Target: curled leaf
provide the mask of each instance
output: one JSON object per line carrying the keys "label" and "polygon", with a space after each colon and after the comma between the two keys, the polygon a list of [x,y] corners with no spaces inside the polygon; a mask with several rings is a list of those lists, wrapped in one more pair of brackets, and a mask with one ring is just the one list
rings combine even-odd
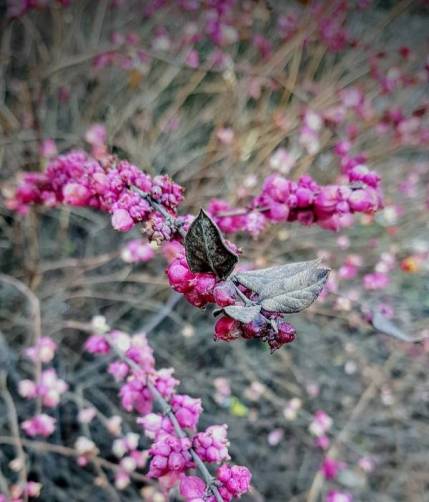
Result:
{"label": "curled leaf", "polygon": [[212,272],[221,279],[228,277],[234,268],[238,260],[237,255],[230,250],[226,244],[219,229],[205,211],[201,209],[197,218],[193,221],[185,238],[185,248],[187,261],[192,272]]}
{"label": "curled leaf", "polygon": [[254,320],[261,310],[261,305],[251,305],[247,306],[234,305],[228,306],[224,308],[225,313],[232,318],[239,321],[247,324]]}
{"label": "curled leaf", "polygon": [[258,292],[262,308],[268,311],[283,313],[294,313],[299,312],[310,306],[317,299],[325,284],[329,274],[330,269],[320,266],[320,260],[312,260],[314,261],[299,262],[276,267],[241,273],[236,275],[237,280],[242,284],[253,291]]}

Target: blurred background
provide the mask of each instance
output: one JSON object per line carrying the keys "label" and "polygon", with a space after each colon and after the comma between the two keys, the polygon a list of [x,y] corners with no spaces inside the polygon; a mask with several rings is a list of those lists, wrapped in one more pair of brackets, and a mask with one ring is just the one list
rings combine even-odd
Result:
{"label": "blurred background", "polygon": [[[60,347],[55,369],[70,385],[69,398],[54,411],[59,427],[49,444],[71,447],[82,432],[75,415],[85,402],[91,402],[105,415],[120,414],[115,385],[102,362],[83,353],[84,334],[77,328],[102,314],[111,326],[129,332],[146,331],[160,366],[173,366],[185,392],[203,398],[202,426],[227,422],[233,460],[253,471],[253,490],[242,500],[265,501],[397,501],[423,502],[429,500],[429,383],[427,373],[429,342],[429,148],[429,14],[427,1],[335,1],[331,2],[178,0],[22,1],[0,2],[0,311],[0,367],[18,418],[24,417],[30,405],[17,394],[18,383],[30,370],[21,350],[30,344],[34,312],[31,294],[40,302],[43,334],[56,340]],[[25,217],[8,209],[7,200],[23,171],[41,171],[52,157],[73,147],[83,148],[95,154],[105,148],[152,174],[167,174],[186,189],[182,212],[194,214],[214,198],[226,199],[234,207],[246,206],[246,200],[260,192],[264,179],[274,172],[292,180],[308,173],[321,184],[345,183],[344,157],[353,157],[381,176],[385,206],[374,214],[359,214],[335,231],[301,221],[273,224],[254,238],[242,233],[228,237],[243,249],[242,262],[258,267],[321,257],[333,270],[322,298],[307,311],[290,317],[298,332],[295,342],[273,353],[258,341],[214,342],[212,312],[195,309],[170,289],[164,271],[166,263],[160,251],[151,259],[131,260],[127,241],[145,238],[137,228],[124,235],[112,230],[109,217],[86,208],[33,208]],[[24,448],[32,461],[29,477],[43,483],[42,501],[117,500],[90,469],[81,468],[72,457],[42,445]],[[135,479],[118,494],[118,500],[167,500],[157,489]],[[13,447],[0,444],[0,491],[15,480]],[[100,426],[89,431],[104,457],[112,461],[112,437]],[[0,440],[10,436],[10,409],[3,384],[0,402]],[[134,416],[123,416],[130,430],[136,429]]]}

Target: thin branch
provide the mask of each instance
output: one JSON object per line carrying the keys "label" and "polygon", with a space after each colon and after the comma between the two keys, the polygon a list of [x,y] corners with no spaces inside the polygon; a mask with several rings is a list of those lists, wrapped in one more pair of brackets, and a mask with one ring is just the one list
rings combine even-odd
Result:
{"label": "thin branch", "polygon": [[[147,377],[146,384],[154,400],[158,405],[165,416],[167,416],[173,426],[176,433],[179,438],[185,438],[189,437],[181,427],[169,404],[162,396],[151,381]],[[210,473],[205,465],[193,448],[190,448],[189,451],[198,469],[202,475],[208,487],[213,494],[217,502],[224,502],[216,485],[216,480]],[[116,347],[114,342],[110,337],[106,336],[112,349],[119,358],[124,361],[135,371],[140,372],[140,368],[139,365],[129,358],[120,350]]]}
{"label": "thin branch", "polygon": [[[82,455],[76,449],[56,444],[35,440],[21,439],[21,444],[27,448],[42,452],[58,454],[67,457],[78,457]],[[90,459],[94,465],[105,468],[114,472],[120,469],[118,465],[103,458],[95,456]],[[146,476],[136,472],[130,472],[129,475],[134,480],[152,485],[154,485],[154,481]],[[8,436],[0,436],[0,444],[13,445],[17,444],[16,438]]]}
{"label": "thin branch", "polygon": [[[0,389],[8,411],[8,419],[11,432],[15,442],[16,455],[20,462],[21,467],[19,471],[20,473],[20,480],[23,486],[25,486],[27,482],[27,474],[26,461],[27,463],[26,455],[23,448],[23,442],[21,438],[19,427],[18,417],[15,405],[12,397],[7,387],[7,374],[3,371],[0,375]],[[26,501],[28,498],[24,489],[24,497]]]}

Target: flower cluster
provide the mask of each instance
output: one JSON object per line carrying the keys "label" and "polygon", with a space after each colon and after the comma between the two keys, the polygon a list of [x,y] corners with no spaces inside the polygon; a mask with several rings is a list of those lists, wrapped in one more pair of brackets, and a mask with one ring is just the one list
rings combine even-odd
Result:
{"label": "flower cluster", "polygon": [[264,182],[261,193],[251,201],[247,209],[241,210],[232,208],[227,202],[216,199],[211,201],[207,209],[221,229],[226,233],[241,231],[247,231],[252,235],[257,236],[271,222],[297,221],[302,224],[307,225],[315,223],[326,229],[337,230],[351,225],[353,221],[352,217],[353,213],[360,213],[371,214],[382,207],[382,199],[379,187],[379,178],[365,166],[361,164],[349,169],[349,182],[360,182],[361,186],[345,185],[328,185],[322,186],[315,182],[313,178],[307,175],[303,176],[296,182],[277,174],[270,175]]}
{"label": "flower cluster", "polygon": [[330,442],[329,438],[327,434],[331,428],[333,424],[332,418],[328,415],[322,410],[318,410],[314,415],[312,421],[309,426],[309,431],[315,438],[315,445],[323,449],[328,449]]}
{"label": "flower cluster", "polygon": [[55,425],[56,421],[55,418],[43,413],[38,414],[31,418],[26,420],[22,424],[22,428],[27,435],[32,437],[37,436],[47,437],[51,435],[55,430]]}
{"label": "flower cluster", "polygon": [[134,239],[127,242],[123,247],[121,251],[121,257],[124,262],[129,263],[144,263],[150,261],[155,255],[155,251],[153,246],[149,243],[143,239]]}
{"label": "flower cluster", "polygon": [[[246,467],[236,466],[232,466],[224,464],[216,470],[216,479],[219,486],[219,492],[224,502],[229,502],[234,498],[238,498],[243,494],[247,492],[249,488],[251,478],[251,474]],[[182,476],[180,483],[180,493],[187,502],[201,502],[199,501],[215,502],[216,499],[212,496],[207,496],[207,489],[203,480],[195,476]]]}
{"label": "flower cluster", "polygon": [[[141,333],[130,336],[117,330],[107,333],[96,333],[89,338],[85,347],[90,353],[99,354],[116,353],[119,357],[109,365],[109,371],[121,385],[119,394],[123,408],[129,412],[135,411],[138,415],[137,423],[143,428],[145,435],[153,441],[149,451],[150,458],[148,476],[162,481],[163,485],[171,488],[180,480],[181,493],[187,501],[197,500],[187,480],[191,479],[201,492],[200,499],[215,501],[213,486],[194,476],[187,477],[186,472],[197,467],[195,459],[212,464],[221,464],[216,473],[216,485],[223,500],[227,502],[249,490],[251,475],[246,467],[234,466],[225,463],[229,458],[226,426],[210,426],[203,432],[197,432],[197,425],[202,409],[201,400],[177,393],[175,389],[180,382],[173,377],[173,369],[156,369],[152,350],[148,343],[145,335]],[[129,441],[118,440],[113,444],[116,456],[122,457],[130,450]],[[164,409],[164,414],[153,412],[155,402]],[[133,435],[134,446],[131,450],[136,451],[137,437]],[[132,462],[128,459],[125,464]]]}
{"label": "flower cluster", "polygon": [[68,388],[66,382],[58,378],[55,369],[50,368],[41,372],[40,377],[37,382],[27,379],[21,380],[19,383],[19,392],[21,396],[27,399],[34,399],[38,397],[40,398],[43,406],[50,408],[55,408],[59,403],[61,396]]}
{"label": "flower cluster", "polygon": [[135,433],[130,432],[125,435],[115,440],[112,446],[112,451],[119,461],[119,468],[115,475],[115,486],[120,490],[126,489],[130,482],[130,476],[135,470],[145,468],[148,457],[148,451],[139,449],[139,435]]}
{"label": "flower cluster", "polygon": [[[145,222],[156,227],[156,234],[152,236],[154,240],[162,240],[165,236],[160,227],[170,228],[171,224],[169,216],[175,216],[177,207],[183,198],[183,189],[168,178],[162,175],[151,177],[127,161],[119,160],[113,157],[105,157],[101,160],[96,160],[82,151],[72,151],[51,161],[43,173],[26,173],[13,198],[9,200],[9,207],[25,214],[30,204],[42,204],[52,208],[63,203],[75,206],[86,206],[112,214],[112,225],[116,230],[125,232],[133,228],[135,224]],[[159,210],[154,209],[155,204]]]}
{"label": "flower cluster", "polygon": [[293,325],[279,318],[280,315],[262,311],[254,320],[249,323],[242,323],[226,315],[219,318],[215,325],[215,339],[218,340],[230,341],[235,339],[240,336],[246,339],[251,339],[255,338],[267,342],[272,352],[284,345],[293,342],[295,338],[296,331]]}
{"label": "flower cluster", "polygon": [[[190,269],[182,248],[171,262],[166,271],[170,284],[174,290],[183,294],[188,301],[196,307],[203,308],[210,304],[215,304],[221,309],[233,305],[243,305],[243,296],[252,301],[257,301],[257,295],[251,291],[240,285],[236,286],[232,280],[220,280],[212,273],[194,273]],[[285,344],[290,343],[295,339],[295,328],[282,319],[282,315],[262,310],[255,319],[248,323],[238,321],[226,315],[222,315],[217,319],[214,330],[215,334],[215,339],[229,342],[238,338],[251,339],[255,338],[268,343],[272,351],[276,350]]]}
{"label": "flower cluster", "polygon": [[[111,33],[111,48],[95,57],[92,65],[96,71],[112,66],[129,71],[135,71],[142,76],[149,70],[152,59],[151,54],[177,53],[181,55],[186,66],[193,70],[205,65],[219,69],[227,67],[232,58],[231,50],[238,41],[252,51],[252,57],[263,61],[270,60],[278,45],[291,39],[299,29],[299,20],[302,15],[297,7],[291,8],[285,14],[279,15],[276,23],[271,28],[269,34],[265,34],[260,30],[261,16],[258,8],[254,13],[250,3],[223,0],[204,2],[191,0],[171,3],[160,1],[145,2],[140,8],[136,8],[135,15],[140,19],[152,18],[153,26],[148,40],[143,40],[140,34],[135,32],[124,33],[116,31]],[[346,24],[348,12],[354,8],[345,2],[336,1],[329,10],[321,1],[311,6],[312,19],[316,22],[315,31],[305,38],[305,45],[321,44],[330,52],[338,53],[358,42],[349,35]],[[183,26],[182,30],[165,22],[161,24],[158,20],[163,14],[172,18],[180,18]],[[117,0],[111,3],[120,8],[123,2]],[[269,17],[268,10],[263,17]],[[142,77],[136,79],[138,83]]]}
{"label": "flower cluster", "polygon": [[29,498],[35,498],[39,497],[43,486],[39,483],[34,481],[28,481],[23,484],[15,484],[9,487],[10,498],[5,495],[0,494],[0,502],[23,502]]}
{"label": "flower cluster", "polygon": [[[46,368],[39,372],[35,371],[35,380],[28,379],[24,379],[19,382],[18,389],[20,395],[26,399],[33,400],[37,399],[43,407],[50,408],[56,408],[60,401],[62,394],[67,391],[68,387],[67,383],[58,377],[54,368]],[[24,352],[27,357],[34,362],[36,366],[51,362],[55,355],[57,345],[50,337],[40,337],[36,342],[34,346],[28,347]],[[36,415],[26,420],[22,424],[22,428],[28,436],[41,436],[46,437],[51,435],[55,429],[56,419],[45,413],[39,413]]]}

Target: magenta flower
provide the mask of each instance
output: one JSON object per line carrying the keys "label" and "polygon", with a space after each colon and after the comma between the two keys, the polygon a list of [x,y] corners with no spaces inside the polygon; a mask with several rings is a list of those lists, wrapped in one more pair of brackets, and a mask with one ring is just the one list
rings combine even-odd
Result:
{"label": "magenta flower", "polygon": [[325,501],[328,502],[352,502],[353,499],[351,494],[347,492],[342,492],[334,490],[330,490],[327,495]]}
{"label": "magenta flower", "polygon": [[39,414],[29,419],[24,421],[21,425],[22,428],[27,435],[31,437],[37,436],[48,437],[54,432],[56,420],[52,417],[46,414]]}
{"label": "magenta flower", "polygon": [[209,463],[220,463],[229,460],[230,458],[228,451],[229,443],[227,436],[227,425],[216,425],[208,427],[205,432],[201,432],[196,435],[193,440],[193,445],[195,450],[202,460]]}

